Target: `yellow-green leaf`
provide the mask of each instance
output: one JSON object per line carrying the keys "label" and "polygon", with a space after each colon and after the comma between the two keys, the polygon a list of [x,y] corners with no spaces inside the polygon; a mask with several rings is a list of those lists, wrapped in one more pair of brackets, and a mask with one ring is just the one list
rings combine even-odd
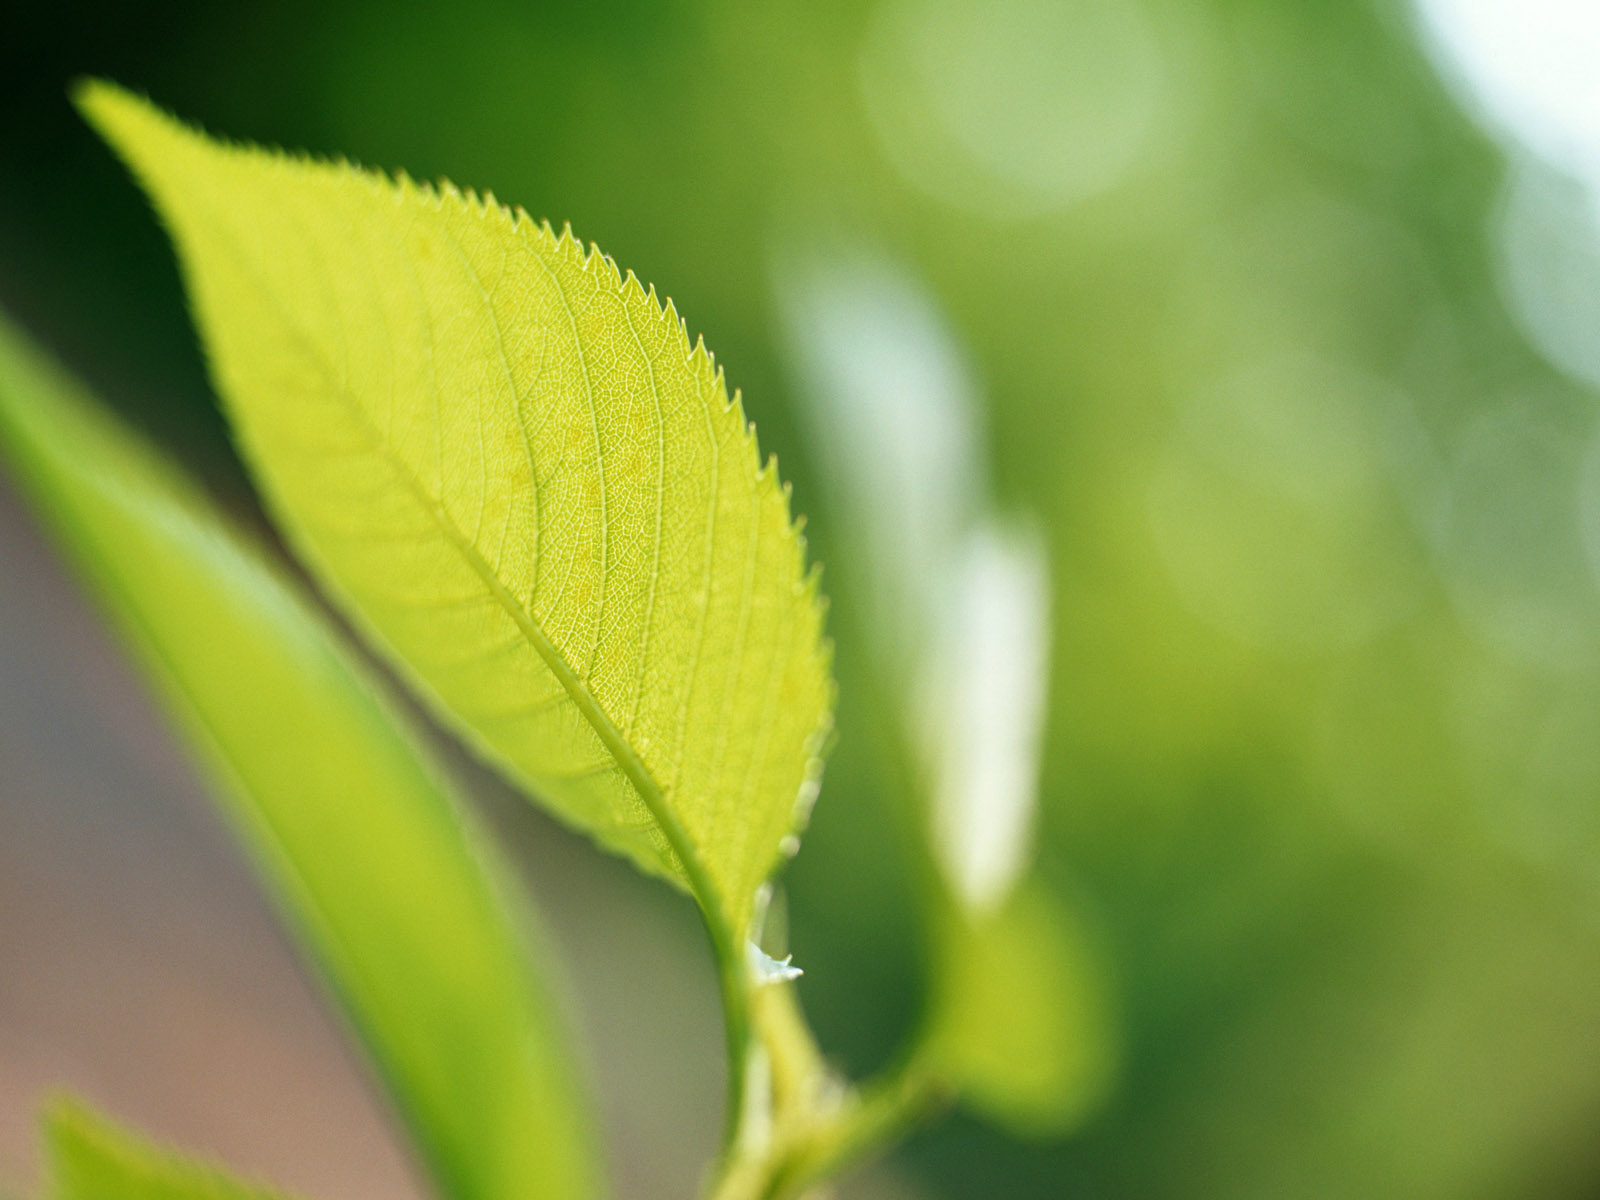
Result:
{"label": "yellow-green leaf", "polygon": [[265,884],[345,1009],[443,1195],[454,1200],[582,1200],[598,1191],[593,1138],[569,1059],[568,1034],[535,967],[537,946],[513,917],[484,846],[328,625],[246,540],[217,516],[203,495],[0,320],[0,455],[103,603],[216,785],[215,790]]}
{"label": "yellow-green leaf", "polygon": [[67,1099],[53,1103],[45,1116],[44,1125],[49,1174],[47,1200],[281,1200],[283,1193],[262,1184],[240,1180],[219,1168],[153,1145],[118,1126],[78,1101]]}
{"label": "yellow-green leaf", "polygon": [[177,245],[218,388],[272,512],[334,598],[473,744],[575,826],[693,892],[731,947],[746,931],[753,899],[814,797],[832,695],[817,587],[773,465],[763,466],[736,397],[730,404],[721,373],[671,309],[605,257],[487,198],[209,139],[111,85],[88,84],[79,104],[148,188]]}

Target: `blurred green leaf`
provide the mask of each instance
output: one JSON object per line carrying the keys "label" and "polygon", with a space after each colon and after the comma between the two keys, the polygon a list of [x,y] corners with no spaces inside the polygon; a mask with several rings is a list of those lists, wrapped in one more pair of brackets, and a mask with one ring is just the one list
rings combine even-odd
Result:
{"label": "blurred green leaf", "polygon": [[35,506],[92,585],[218,784],[218,792],[271,892],[316,959],[363,1040],[443,1192],[457,1200],[589,1196],[598,1190],[591,1141],[565,1045],[567,1037],[541,981],[528,968],[538,961],[509,917],[506,900],[471,828],[337,638],[252,546],[226,526],[194,487],[87,398],[79,387],[0,322],[0,445]]}
{"label": "blurred green leaf", "polygon": [[612,261],[491,200],[208,140],[111,85],[89,84],[79,95],[85,113],[136,170],[173,232],[220,389],[247,453],[287,534],[341,604],[474,743],[577,827],[696,894],[727,954],[740,956],[756,893],[810,808],[832,701],[818,592],[774,467],[762,466],[741,410],[703,346],[690,347],[682,321]]}
{"label": "blurred green leaf", "polygon": [[210,1164],[198,1162],[143,1141],[76,1100],[68,1099],[54,1102],[45,1115],[44,1123],[50,1178],[47,1200],[280,1200],[282,1193],[257,1183],[241,1181]]}
{"label": "blurred green leaf", "polygon": [[1114,1040],[1100,964],[1065,903],[1028,879],[1033,863],[1041,728],[1045,718],[1050,657],[1050,566],[1046,543],[1026,522],[996,512],[984,443],[982,402],[962,342],[917,274],[882,248],[842,242],[780,255],[775,270],[778,306],[816,457],[832,474],[830,494],[842,511],[844,571],[870,582],[842,606],[842,624],[872,648],[865,664],[904,766],[906,842],[919,857],[921,918],[932,932],[932,1069],[962,1089],[974,1110],[1023,1135],[1065,1132],[1109,1086]]}
{"label": "blurred green leaf", "polygon": [[1101,1100],[1112,1081],[1115,1061],[1112,1000],[1106,991],[1104,965],[1097,960],[1091,941],[1070,912],[1037,881],[1025,880],[1000,909],[986,915],[951,912],[941,931],[931,1045],[932,1062],[959,1087],[964,1104],[1018,1135],[1047,1138],[1068,1131]]}

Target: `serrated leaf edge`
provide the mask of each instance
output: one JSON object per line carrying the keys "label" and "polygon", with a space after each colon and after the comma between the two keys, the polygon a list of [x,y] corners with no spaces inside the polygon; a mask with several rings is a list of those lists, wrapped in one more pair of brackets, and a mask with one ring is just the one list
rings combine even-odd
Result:
{"label": "serrated leaf edge", "polygon": [[[733,412],[754,464],[757,486],[776,486],[784,507],[784,532],[796,561],[794,593],[808,602],[819,625],[818,659],[826,677],[826,697],[818,726],[806,740],[807,761],[792,805],[789,831],[773,849],[767,879],[796,854],[820,789],[825,757],[834,737],[837,685],[832,673],[835,645],[825,628],[830,602],[821,589],[822,563],[808,564],[804,517],[792,512],[792,484],[781,479],[776,453],[762,460],[755,425],[746,415],[740,389],[729,393],[724,370],[698,334],[691,345],[688,327],[669,296],[663,303],[653,284],[643,284],[631,269],[625,272],[592,241],[586,253],[567,221],[558,235],[548,220],[532,218],[522,206],[507,207],[488,189],[461,188],[443,176],[434,182],[416,180],[402,169],[386,171],[340,154],[327,156],[211,133],[199,124],[176,115],[144,94],[92,76],[77,80],[71,87],[72,102],[99,128],[93,117],[96,93],[139,101],[182,134],[230,155],[263,156],[271,162],[319,171],[345,172],[397,206],[414,197],[442,213],[446,204],[455,204],[484,219],[498,222],[515,235],[534,238],[587,273],[603,272],[622,298],[643,300],[656,321],[674,325],[686,363],[712,386],[724,413]],[[563,686],[582,711],[592,706],[609,728],[596,730],[624,769],[685,869],[703,910],[721,904],[696,853],[676,816],[664,806],[662,789],[633,750],[610,714],[595,700],[565,657],[536,626],[536,650],[558,662],[584,694],[581,699],[563,679]],[[715,930],[729,950],[738,951],[739,929]]]}

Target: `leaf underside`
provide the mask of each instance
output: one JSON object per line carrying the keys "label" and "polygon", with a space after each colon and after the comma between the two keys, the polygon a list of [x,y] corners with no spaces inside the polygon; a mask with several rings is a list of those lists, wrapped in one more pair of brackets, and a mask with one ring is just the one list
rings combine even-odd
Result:
{"label": "leaf underside", "polygon": [[731,939],[743,936],[756,893],[814,798],[833,697],[817,585],[773,465],[761,466],[751,430],[702,344],[691,345],[676,313],[602,255],[486,198],[208,139],[109,84],[87,84],[79,104],[141,179],[174,236],[220,393],[267,502],[292,543],[337,602],[472,744],[566,819],[643,867],[689,888]]}

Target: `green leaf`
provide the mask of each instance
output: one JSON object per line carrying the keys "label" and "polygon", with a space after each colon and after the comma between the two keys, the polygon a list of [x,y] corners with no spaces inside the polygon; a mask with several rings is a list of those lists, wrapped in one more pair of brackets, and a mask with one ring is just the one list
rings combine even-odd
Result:
{"label": "green leaf", "polygon": [[1104,985],[1105,970],[1086,931],[1076,923],[1071,912],[1034,879],[1023,880],[1002,908],[981,916],[951,910],[940,931],[940,965],[929,1050],[936,1069],[959,1088],[964,1104],[1023,1136],[1050,1137],[1071,1130],[1102,1099],[1112,1080],[1116,1060],[1112,1003]]}
{"label": "green leaf", "polygon": [[871,243],[838,242],[786,252],[775,262],[776,305],[817,461],[832,474],[830,494],[841,499],[841,543],[869,588],[851,611],[870,650],[868,683],[897,718],[895,756],[906,764],[908,824],[922,851],[920,901],[934,951],[926,1066],[992,1121],[1022,1135],[1060,1134],[1085,1118],[1109,1087],[1118,1043],[1104,964],[1066,899],[1052,895],[1031,875],[1038,776],[1051,660],[1048,546],[1028,522],[1001,515],[992,502],[979,380],[957,333],[940,315],[937,299],[911,270]]}
{"label": "green leaf", "polygon": [[362,1039],[443,1192],[456,1200],[589,1197],[597,1190],[590,1135],[553,1004],[531,969],[539,960],[508,912],[505,895],[472,829],[333,633],[254,548],[216,516],[205,498],[0,321],[0,450],[137,655],[195,751],[213,773],[226,809],[281,909],[313,954]]}
{"label": "green leaf", "polygon": [[814,798],[832,699],[817,585],[773,464],[763,467],[737,398],[730,404],[721,373],[671,309],[600,253],[487,199],[353,168],[212,141],[108,83],[89,83],[77,95],[84,113],[130,164],[153,198],[176,242],[219,391],[269,505],[294,546],[340,605],[469,741],[569,822],[696,895],[725,951],[739,951],[759,885],[771,874]]}
{"label": "green leaf", "polygon": [[283,1193],[255,1183],[241,1181],[216,1167],[148,1144],[76,1100],[66,1099],[51,1104],[44,1121],[49,1177],[47,1200],[281,1200]]}

